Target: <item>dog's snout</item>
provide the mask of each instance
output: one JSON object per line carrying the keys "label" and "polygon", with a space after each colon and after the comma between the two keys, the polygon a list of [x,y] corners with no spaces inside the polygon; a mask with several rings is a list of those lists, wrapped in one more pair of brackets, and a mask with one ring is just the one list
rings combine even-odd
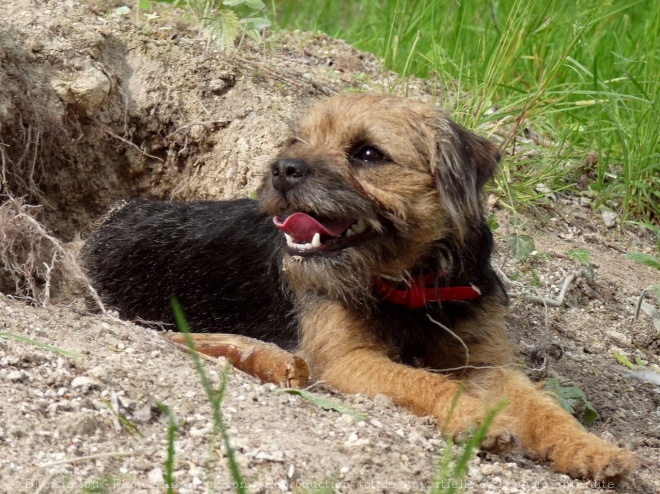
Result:
{"label": "dog's snout", "polygon": [[307,164],[304,161],[296,159],[279,159],[271,166],[272,183],[275,188],[281,192],[286,192],[292,188],[304,177],[308,174],[309,168]]}

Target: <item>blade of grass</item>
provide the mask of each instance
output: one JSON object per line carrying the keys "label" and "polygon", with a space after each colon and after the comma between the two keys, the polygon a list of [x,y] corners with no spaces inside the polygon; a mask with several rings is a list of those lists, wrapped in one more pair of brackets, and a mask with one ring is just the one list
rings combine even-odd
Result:
{"label": "blade of grass", "polygon": [[166,405],[158,401],[157,406],[160,411],[168,416],[168,450],[165,465],[165,480],[167,487],[167,494],[175,494],[174,485],[174,479],[173,475],[174,471],[174,443],[176,435],[178,429],[174,415],[170,408]]}
{"label": "blade of grass", "polygon": [[362,413],[355,410],[342,404],[322,397],[313,393],[303,390],[288,388],[278,388],[273,391],[273,393],[284,393],[299,396],[320,408],[327,410],[332,410],[342,414],[348,415],[355,418],[359,421],[363,421],[367,420],[368,416],[366,413]]}
{"label": "blade of grass", "polygon": [[451,447],[454,439],[450,438],[444,451],[442,460],[440,476],[434,483],[436,486],[432,491],[433,494],[452,494],[458,491],[463,485],[462,481],[467,474],[469,463],[478,448],[485,439],[493,421],[497,414],[501,412],[506,406],[506,400],[501,400],[499,403],[487,410],[486,415],[483,421],[475,430],[458,455],[451,455]]}
{"label": "blade of grass", "polygon": [[31,344],[40,348],[54,352],[67,357],[77,359],[81,359],[85,357],[83,355],[58,348],[21,335],[17,335],[12,333],[0,332],[0,338],[12,339],[18,341]]}
{"label": "blade of grass", "polygon": [[177,326],[183,335],[186,346],[193,361],[194,366],[203,388],[212,407],[213,419],[214,426],[213,435],[215,437],[219,431],[222,438],[226,451],[227,459],[230,471],[238,494],[246,494],[246,484],[244,481],[235,457],[235,453],[230,441],[222,415],[221,406],[232,365],[228,364],[225,368],[219,390],[215,392],[205,371],[200,357],[195,348],[195,344],[190,334],[190,330],[179,302],[175,297],[170,300]]}

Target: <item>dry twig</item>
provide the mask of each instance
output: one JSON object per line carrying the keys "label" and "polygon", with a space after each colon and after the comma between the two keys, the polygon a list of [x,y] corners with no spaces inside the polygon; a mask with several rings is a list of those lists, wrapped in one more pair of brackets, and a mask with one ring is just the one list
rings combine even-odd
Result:
{"label": "dry twig", "polygon": [[521,296],[528,300],[535,302],[542,303],[547,306],[560,307],[564,305],[566,294],[572,282],[581,278],[589,278],[588,274],[583,268],[572,273],[565,278],[559,296],[555,299],[540,297],[524,292],[510,292],[509,295],[513,297],[517,297]]}
{"label": "dry twig", "polygon": [[140,452],[129,452],[119,451],[117,452],[112,452],[100,453],[92,455],[69,458],[58,460],[48,463],[38,465],[38,468],[49,468],[54,466],[75,463],[83,461],[94,460],[102,458],[116,457],[133,456],[140,456],[144,454]]}

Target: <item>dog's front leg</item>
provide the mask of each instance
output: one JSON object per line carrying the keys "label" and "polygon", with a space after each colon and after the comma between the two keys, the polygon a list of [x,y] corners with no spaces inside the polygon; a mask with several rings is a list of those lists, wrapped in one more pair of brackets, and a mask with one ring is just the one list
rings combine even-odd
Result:
{"label": "dog's front leg", "polygon": [[480,401],[461,391],[460,383],[445,376],[395,362],[396,350],[377,338],[369,326],[372,322],[367,314],[361,320],[359,314],[345,308],[340,302],[317,299],[307,304],[301,304],[300,321],[302,330],[301,341],[302,356],[307,360],[313,378],[324,381],[338,390],[349,393],[363,393],[371,397],[381,394],[389,396],[398,404],[419,415],[434,415],[446,432],[456,434],[483,420],[484,408]]}
{"label": "dog's front leg", "polygon": [[505,397],[508,405],[498,418],[511,431],[518,437],[524,448],[552,461],[554,469],[578,478],[590,478],[595,480],[616,479],[633,470],[636,464],[636,459],[632,453],[589,433],[547,393],[537,388],[522,374],[516,371],[499,369],[481,371],[473,376],[472,383],[474,387],[482,390],[485,402],[490,403]]}

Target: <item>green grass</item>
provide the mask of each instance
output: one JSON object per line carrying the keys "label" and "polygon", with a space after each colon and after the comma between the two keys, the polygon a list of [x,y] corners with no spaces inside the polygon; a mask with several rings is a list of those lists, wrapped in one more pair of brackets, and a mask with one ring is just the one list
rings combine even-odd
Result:
{"label": "green grass", "polygon": [[[221,406],[228,381],[231,366],[228,364],[223,375],[219,388],[215,390],[205,370],[200,357],[196,351],[194,341],[190,335],[190,331],[182,309],[177,299],[173,298],[171,303],[177,326],[182,334],[202,386],[206,394],[212,409],[214,426],[209,443],[212,448],[219,433],[225,447],[228,465],[235,489],[237,494],[247,494],[247,484],[244,480],[236,459],[234,450],[231,444],[224,421]],[[171,486],[174,457],[174,439],[176,431],[176,426],[170,413],[170,425],[168,429],[168,454],[166,465],[167,477],[169,481],[168,485]]]}
{"label": "green grass", "polygon": [[38,341],[24,336],[12,333],[4,332],[0,332],[0,338],[7,339],[11,339],[32,345],[40,348],[46,350],[54,352],[69,358],[76,359],[81,359],[85,357],[80,354],[55,347]]}
{"label": "green grass", "polygon": [[[628,1],[594,0],[529,2],[525,0],[492,0],[486,3],[449,0],[318,0],[311,2],[272,0],[270,6],[279,27],[290,29],[321,30],[383,58],[387,67],[401,75],[399,83],[404,90],[409,75],[437,80],[439,98],[459,122],[471,127],[488,122],[496,123],[509,143],[528,121],[534,131],[557,143],[543,158],[524,162],[509,159],[499,185],[512,202],[534,199],[534,185],[540,181],[555,189],[571,187],[580,175],[598,193],[597,200],[622,213],[626,219],[635,218],[648,222],[660,220],[660,97],[660,3],[653,0]],[[591,149],[599,153],[598,163],[581,163]]]}
{"label": "green grass", "polygon": [[[473,432],[466,442],[458,452],[453,451],[454,441],[452,437],[448,438],[440,463],[440,468],[438,473],[432,481],[431,494],[454,494],[459,492],[463,492],[465,487],[467,486],[466,479],[470,462],[481,444],[486,438],[492,422],[497,414],[506,406],[506,402],[502,401],[487,411],[484,421]],[[457,398],[452,405],[455,406],[457,402]]]}
{"label": "green grass", "polygon": [[166,492],[168,494],[174,494],[174,467],[175,445],[176,434],[178,430],[178,426],[174,414],[168,406],[158,401],[157,406],[162,413],[168,416],[168,451],[165,464],[165,483],[167,487]]}

